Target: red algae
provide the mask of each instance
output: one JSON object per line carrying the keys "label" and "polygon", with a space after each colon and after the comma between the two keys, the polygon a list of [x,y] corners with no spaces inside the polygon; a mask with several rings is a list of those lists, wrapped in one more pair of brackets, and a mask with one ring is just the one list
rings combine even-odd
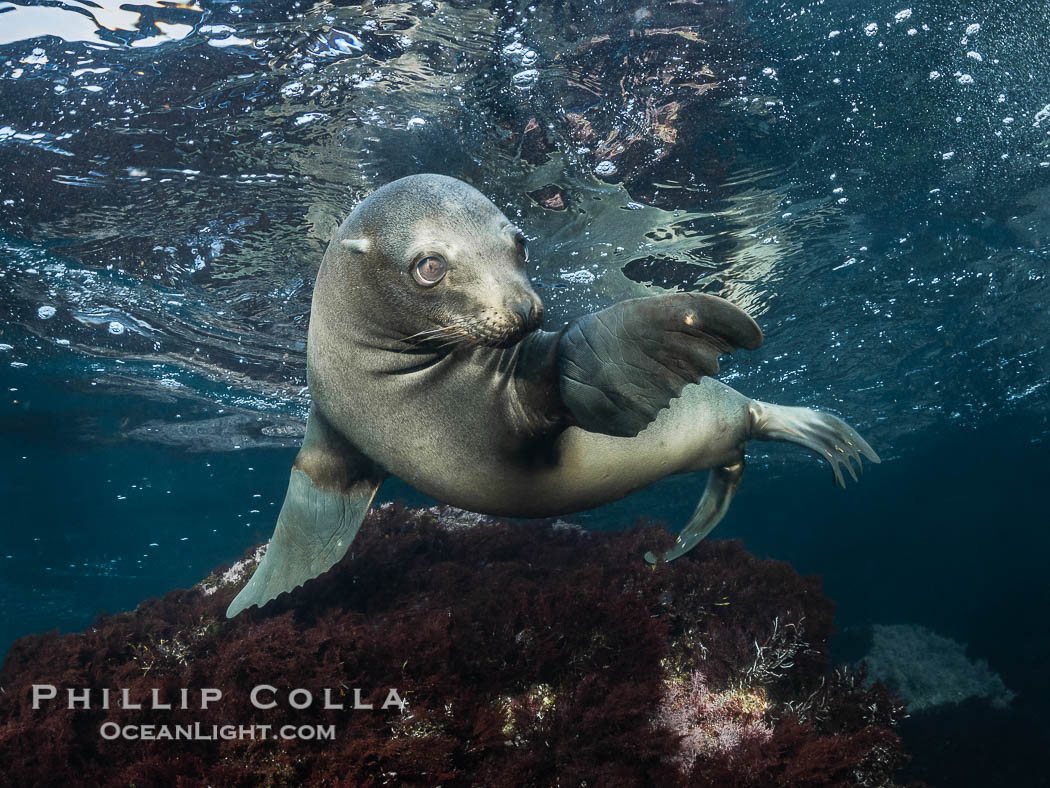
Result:
{"label": "red algae", "polygon": [[[83,633],[33,635],[17,641],[0,670],[0,785],[246,786],[513,785],[889,786],[906,759],[892,727],[901,709],[885,689],[830,665],[827,647],[834,611],[815,578],[802,578],[784,563],[757,559],[734,541],[709,541],[676,562],[649,567],[639,556],[669,546],[672,537],[662,528],[644,525],[622,532],[589,533],[560,523],[508,523],[443,509],[418,511],[388,505],[370,513],[348,557],[320,578],[266,606],[227,620],[223,613],[261,555],[254,547],[243,564],[222,568],[197,587],[145,601],[135,611],[103,617]],[[164,738],[161,730],[193,734],[182,739]],[[331,739],[299,735],[329,728]]]}

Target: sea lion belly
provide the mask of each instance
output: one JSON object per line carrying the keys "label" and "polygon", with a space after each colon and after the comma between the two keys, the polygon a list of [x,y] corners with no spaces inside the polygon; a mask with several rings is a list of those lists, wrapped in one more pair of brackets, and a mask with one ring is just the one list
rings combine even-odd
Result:
{"label": "sea lion belly", "polygon": [[325,396],[330,386],[318,383],[320,370],[311,370],[315,401],[332,425],[366,456],[413,487],[452,506],[488,514],[531,517],[556,516],[613,502],[668,475],[709,468],[737,461],[742,455],[748,425],[747,397],[710,378],[688,387],[649,427],[633,438],[620,438],[571,427],[543,435],[526,430],[512,375],[499,373],[500,354],[477,353],[474,357],[447,356],[424,368],[394,374],[339,370],[338,398]]}

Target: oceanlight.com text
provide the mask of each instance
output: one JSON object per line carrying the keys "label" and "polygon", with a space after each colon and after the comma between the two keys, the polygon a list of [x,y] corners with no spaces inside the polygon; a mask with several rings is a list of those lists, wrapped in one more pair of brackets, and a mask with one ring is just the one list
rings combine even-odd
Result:
{"label": "oceanlight.com text", "polygon": [[118,739],[150,741],[163,740],[190,740],[199,741],[222,740],[264,740],[271,739],[294,740],[335,740],[335,725],[288,725],[250,724],[245,725],[225,724],[220,725],[195,723],[182,725],[171,725],[167,724],[121,725],[115,722],[106,722],[100,726],[99,733],[104,740]]}

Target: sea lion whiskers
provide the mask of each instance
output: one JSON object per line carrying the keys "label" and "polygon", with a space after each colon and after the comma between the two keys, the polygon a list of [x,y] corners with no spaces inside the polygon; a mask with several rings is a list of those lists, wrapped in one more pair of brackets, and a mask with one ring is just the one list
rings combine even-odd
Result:
{"label": "sea lion whiskers", "polygon": [[407,345],[398,352],[402,353],[406,352],[414,345],[429,345],[435,349],[440,350],[452,346],[477,346],[481,344],[472,333],[468,331],[460,321],[446,326],[422,331],[404,338]]}
{"label": "sea lion whiskers", "polygon": [[488,319],[482,319],[475,316],[461,318],[451,325],[459,330],[442,343],[442,347],[456,344],[474,347],[490,346],[497,347],[503,346],[511,340],[517,341],[523,334],[524,323],[510,323]]}
{"label": "sea lion whiskers", "polygon": [[[507,328],[497,332],[477,330],[485,324],[476,318],[470,317],[458,319],[451,324],[432,329],[427,329],[406,337],[402,340],[410,344],[433,344],[438,350],[453,346],[479,347],[487,344],[503,342],[513,334],[513,328]],[[399,352],[406,352],[407,347]]]}
{"label": "sea lion whiskers", "polygon": [[450,335],[436,346],[439,350],[450,347],[477,347],[482,344],[479,338],[461,326],[455,326],[456,332]]}
{"label": "sea lion whiskers", "polygon": [[416,341],[420,342],[424,342],[435,338],[435,335],[442,333],[456,330],[458,326],[452,325],[447,326],[441,326],[437,328],[420,331],[412,335],[404,337],[403,341],[411,343]]}

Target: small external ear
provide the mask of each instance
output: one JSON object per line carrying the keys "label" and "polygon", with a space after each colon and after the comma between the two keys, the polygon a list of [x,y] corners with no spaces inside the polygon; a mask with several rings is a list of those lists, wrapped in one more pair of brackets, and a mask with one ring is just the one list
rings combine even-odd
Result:
{"label": "small external ear", "polygon": [[368,238],[362,237],[363,238],[349,239],[343,239],[341,242],[341,246],[348,251],[359,254],[366,253],[370,246],[370,242]]}

